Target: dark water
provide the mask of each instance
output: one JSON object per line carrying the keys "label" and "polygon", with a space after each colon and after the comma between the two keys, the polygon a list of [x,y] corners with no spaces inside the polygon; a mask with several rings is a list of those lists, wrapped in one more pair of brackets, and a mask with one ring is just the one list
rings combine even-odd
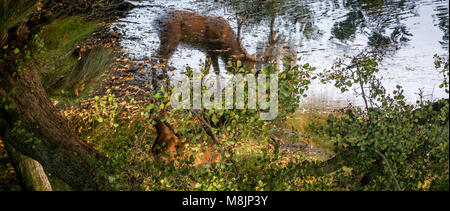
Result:
{"label": "dark water", "polygon": [[[141,7],[135,9],[125,18],[115,24],[126,36],[122,44],[125,50],[133,59],[142,60],[153,58],[160,42],[153,23],[155,18],[173,9],[187,10],[210,16],[220,16],[226,18],[236,33],[237,29],[236,14],[247,19],[242,26],[241,41],[249,53],[259,53],[266,46],[271,26],[283,36],[281,49],[290,49],[289,53],[302,58],[302,62],[308,62],[320,70],[329,68],[336,58],[346,55],[353,55],[365,48],[382,48],[390,52],[383,62],[380,73],[388,90],[399,84],[405,88],[405,94],[410,101],[414,102],[419,88],[423,89],[428,100],[449,96],[437,87],[442,79],[434,68],[433,61],[433,54],[448,56],[449,32],[449,0],[423,0],[419,1],[409,0],[355,0],[351,1],[339,0],[264,0],[231,0],[225,1],[185,0],[149,0],[147,1],[129,1]],[[317,82],[313,84],[307,100],[302,103],[330,107],[340,106],[349,103],[358,104],[362,103],[351,94],[342,94],[330,85],[324,85]],[[170,61],[170,65],[177,68],[172,74],[174,80],[183,72],[186,66],[195,68],[203,66],[205,56],[203,52],[180,45]]]}

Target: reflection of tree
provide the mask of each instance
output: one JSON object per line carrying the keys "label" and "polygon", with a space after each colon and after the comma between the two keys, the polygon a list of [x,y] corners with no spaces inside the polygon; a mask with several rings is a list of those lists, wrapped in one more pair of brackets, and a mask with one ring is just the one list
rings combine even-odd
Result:
{"label": "reflection of tree", "polygon": [[368,40],[368,45],[372,47],[372,48],[383,49],[387,51],[392,50],[397,50],[403,44],[409,41],[410,40],[407,36],[412,36],[412,34],[408,32],[406,26],[402,25],[395,27],[390,35],[391,36],[386,36],[376,31],[373,31],[371,35],[368,37],[369,41]]}
{"label": "reflection of tree", "polygon": [[353,12],[349,12],[346,16],[346,19],[340,22],[336,22],[333,27],[331,33],[334,37],[340,40],[348,40],[354,37],[358,28],[358,27],[362,27],[365,26],[364,16],[362,12],[360,11],[351,11]]}
{"label": "reflection of tree", "polygon": [[[286,20],[286,24],[288,24],[291,26],[296,26],[297,23],[301,23],[300,26],[301,28],[299,29],[306,39],[311,39],[317,36],[320,31],[314,22],[314,13],[310,6],[310,1],[297,1],[297,2],[290,4],[287,9],[285,13],[280,15],[283,20]],[[294,27],[287,27],[287,29],[293,31],[297,29]]]}
{"label": "reflection of tree", "polygon": [[[271,31],[270,37],[273,33],[275,21],[278,17],[283,20],[285,24],[294,25],[297,23],[303,23],[303,27],[310,37],[312,37],[310,33],[314,27],[312,21],[312,11],[309,7],[307,1],[285,0],[229,0],[227,4],[235,10],[238,22],[238,34],[240,34],[241,27],[245,26],[249,27],[261,24],[261,22],[267,21]],[[293,30],[293,27],[287,27],[288,30]]]}
{"label": "reflection of tree", "polygon": [[242,26],[247,25],[257,25],[266,20],[270,21],[269,27],[271,32],[270,37],[274,34],[274,25],[276,17],[285,10],[285,5],[287,1],[283,0],[229,0],[228,3],[236,12],[236,17],[238,22],[238,26],[237,33],[239,39]]}
{"label": "reflection of tree", "polygon": [[443,47],[443,48],[448,49],[449,45],[449,15],[448,0],[436,0],[433,2],[438,3],[443,3],[437,6],[436,5],[435,11],[437,12],[435,18],[436,16],[439,22],[438,25],[440,29],[444,32],[443,38],[442,39],[444,40],[440,41],[440,42]]}
{"label": "reflection of tree", "polygon": [[[416,16],[418,4],[424,4],[418,1],[398,0],[307,0],[300,1],[289,0],[227,0],[227,5],[233,8],[236,12],[238,23],[238,35],[243,26],[248,27],[258,25],[265,21],[272,30],[276,17],[283,21],[280,21],[288,26],[283,29],[290,31],[294,34],[299,30],[303,34],[303,38],[310,39],[314,39],[320,32],[313,19],[323,16],[329,16],[331,12],[336,11],[340,12],[345,11],[348,13],[341,20],[335,22],[331,30],[331,36],[344,42],[348,40],[352,40],[358,33],[363,33],[367,35],[368,39],[368,45],[372,47],[396,49],[402,45],[407,44],[412,34],[410,33],[403,20],[412,16]],[[449,2],[446,0],[434,0],[433,4],[441,4],[435,8],[436,13],[436,17],[439,22],[439,26],[444,33],[443,41],[440,43],[446,48],[449,43],[449,34],[448,7],[439,3],[444,2]],[[300,29],[295,28],[299,25]]]}
{"label": "reflection of tree", "polygon": [[[367,1],[358,0],[348,1],[343,5],[351,10],[343,21],[335,23],[331,32],[333,37],[343,41],[353,39],[358,29],[368,34],[368,45],[375,48],[396,49],[401,45],[406,43],[410,40],[408,37],[412,36],[402,21],[410,15],[416,15],[416,10],[415,12],[417,2],[413,1],[399,0],[390,1],[380,0],[371,0]],[[387,29],[391,30],[390,34],[386,34]]]}

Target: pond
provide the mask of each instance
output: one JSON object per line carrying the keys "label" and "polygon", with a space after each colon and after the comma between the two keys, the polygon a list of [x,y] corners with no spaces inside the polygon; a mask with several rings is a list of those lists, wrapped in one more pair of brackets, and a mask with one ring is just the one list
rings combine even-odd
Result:
{"label": "pond", "polygon": [[[241,30],[241,42],[250,54],[258,53],[267,43],[272,21],[274,29],[283,36],[283,46],[291,49],[291,53],[303,59],[299,63],[309,63],[320,71],[331,67],[335,60],[346,55],[355,55],[363,49],[376,46],[386,49],[393,49],[382,62],[379,76],[383,77],[383,84],[389,92],[399,83],[405,90],[405,95],[410,103],[414,103],[418,98],[417,92],[422,88],[426,100],[433,100],[449,96],[438,87],[443,78],[435,69],[433,55],[448,57],[449,31],[449,0],[443,0],[348,0],[273,0],[269,1],[255,0],[217,0],[213,1],[199,0],[143,0],[129,2],[138,6],[113,25],[125,36],[121,44],[127,56],[135,60],[147,61],[155,56],[160,42],[154,20],[172,10],[186,10],[209,16],[219,16],[225,18],[236,33],[237,29],[237,14],[246,18]],[[362,101],[350,92],[343,94],[331,85],[325,85],[315,80],[308,92],[309,96],[300,103],[304,106],[331,108],[345,106],[349,104],[361,105]],[[204,52],[181,45],[177,49],[168,64],[176,69],[170,73],[174,82],[184,72],[187,66],[198,69],[204,66],[205,56]],[[224,75],[224,61],[218,61],[222,71],[220,75]]]}

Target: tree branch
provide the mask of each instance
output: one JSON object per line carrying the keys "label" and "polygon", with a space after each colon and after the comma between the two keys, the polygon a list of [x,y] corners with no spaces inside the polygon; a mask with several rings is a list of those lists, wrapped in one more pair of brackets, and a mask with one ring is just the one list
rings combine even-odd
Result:
{"label": "tree branch", "polygon": [[391,175],[391,176],[395,182],[397,190],[397,191],[401,191],[401,188],[391,168],[389,161],[387,159],[381,152],[374,150],[385,162],[388,168],[389,172]]}
{"label": "tree branch", "polygon": [[214,134],[212,126],[202,117],[201,113],[197,111],[193,111],[194,115],[201,121],[206,128],[205,129],[208,135],[212,138],[214,143],[218,146],[219,152],[221,155],[221,156],[225,158],[233,164],[235,170],[238,177],[241,177],[241,173],[237,166],[236,162],[232,159],[227,157],[221,147],[222,145],[216,135]]}

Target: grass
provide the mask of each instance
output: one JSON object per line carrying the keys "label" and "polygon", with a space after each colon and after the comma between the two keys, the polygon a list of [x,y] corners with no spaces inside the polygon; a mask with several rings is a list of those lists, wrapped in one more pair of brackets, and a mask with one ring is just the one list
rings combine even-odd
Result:
{"label": "grass", "polygon": [[314,132],[316,128],[327,124],[327,120],[330,115],[336,115],[332,112],[329,111],[318,109],[319,110],[309,109],[310,110],[298,111],[294,114],[292,118],[288,119],[286,123],[286,128],[289,128],[295,131],[300,133],[302,137],[297,140],[313,144],[313,146],[326,149],[332,151],[333,147],[333,144],[319,138],[318,138]]}
{"label": "grass", "polygon": [[98,22],[86,22],[80,17],[68,17],[63,19],[57,20],[50,24],[43,27],[34,39],[38,53],[34,56],[38,61],[44,87],[52,98],[71,103],[76,103],[83,97],[87,96],[88,94],[99,81],[101,73],[105,72],[111,63],[114,55],[112,50],[101,47],[96,47],[83,53],[80,59],[78,54],[74,55],[74,48],[93,32],[101,26]]}
{"label": "grass", "polygon": [[66,51],[75,46],[74,45],[96,29],[98,28],[99,24],[95,22],[88,22],[84,21],[81,17],[68,17],[56,21],[51,24],[45,26],[42,30],[40,36],[44,37],[45,47],[49,50],[57,50]]}
{"label": "grass", "polygon": [[87,97],[90,92],[94,90],[101,80],[102,79],[101,75],[105,72],[110,65],[113,60],[114,54],[112,50],[101,47],[98,47],[93,49],[86,53],[81,60],[77,61],[71,68],[70,66],[70,71],[63,75],[62,78],[55,88],[53,98],[58,98],[64,100],[66,100],[72,104],[77,102],[81,99]]}
{"label": "grass", "polygon": [[0,32],[2,33],[15,26],[20,22],[27,18],[30,14],[36,10],[38,0],[2,0],[0,3]]}

